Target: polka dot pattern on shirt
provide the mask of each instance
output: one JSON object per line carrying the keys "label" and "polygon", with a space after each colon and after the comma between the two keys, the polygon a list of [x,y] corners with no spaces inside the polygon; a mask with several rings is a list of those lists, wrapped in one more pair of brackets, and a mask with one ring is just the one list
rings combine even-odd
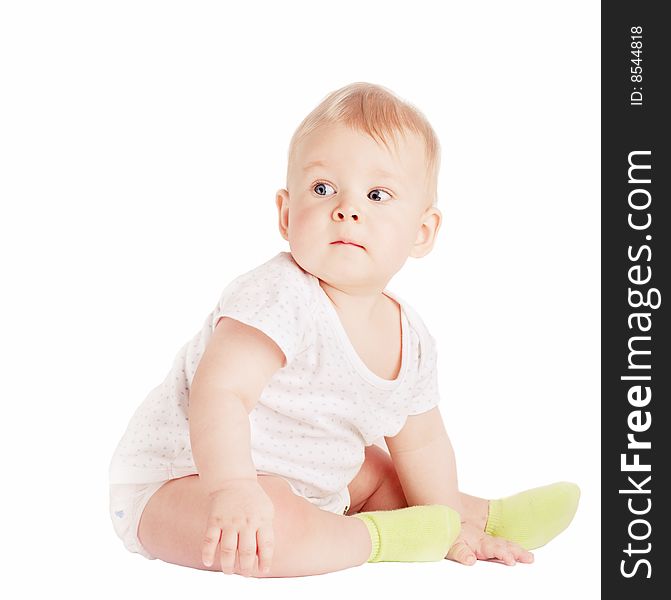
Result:
{"label": "polka dot pattern on shirt", "polygon": [[352,360],[352,346],[348,344],[318,293],[316,280],[297,265],[289,253],[282,252],[268,262],[237,278],[225,289],[215,308],[206,319],[201,329],[178,353],[164,382],[151,391],[132,418],[110,464],[110,482],[115,483],[153,481],[197,471],[190,448],[188,420],[188,402],[189,390],[200,359],[220,317],[227,316],[257,328],[274,340],[287,357],[287,365],[275,373],[263,391],[258,403],[249,416],[252,458],[257,470],[284,476],[306,498],[322,504],[345,488],[359,471],[364,458],[364,448],[383,436],[396,435],[408,416],[429,410],[439,402],[437,382],[435,342],[420,319],[406,303],[403,307],[409,328],[407,343],[407,368],[398,382],[377,386],[375,376],[362,377],[361,365]]}

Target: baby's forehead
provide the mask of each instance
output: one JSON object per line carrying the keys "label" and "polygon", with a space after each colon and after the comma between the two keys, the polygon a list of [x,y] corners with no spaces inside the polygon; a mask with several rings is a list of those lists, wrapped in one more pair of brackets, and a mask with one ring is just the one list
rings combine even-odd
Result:
{"label": "baby's forehead", "polygon": [[422,175],[426,164],[425,144],[421,137],[411,132],[400,132],[386,138],[376,137],[363,131],[342,127],[324,127],[319,131],[315,131],[299,143],[292,157],[295,167],[304,172],[320,168],[340,168],[344,170],[362,168],[376,175],[401,177],[407,179]]}

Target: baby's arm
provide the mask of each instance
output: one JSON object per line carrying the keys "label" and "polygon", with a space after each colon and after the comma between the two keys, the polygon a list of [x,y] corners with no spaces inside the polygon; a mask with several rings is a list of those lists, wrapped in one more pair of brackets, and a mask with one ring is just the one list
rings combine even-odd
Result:
{"label": "baby's arm", "polygon": [[444,504],[459,512],[463,519],[463,509],[458,489],[456,463],[454,452],[437,406],[429,411],[418,415],[409,416],[404,426],[396,436],[384,438],[388,447],[408,505]]}
{"label": "baby's arm", "polygon": [[462,523],[460,535],[446,557],[469,566],[477,560],[497,559],[514,566],[516,560],[531,562],[534,558],[518,545],[501,538],[495,538],[485,533],[480,526],[464,519],[463,509],[458,489],[455,455],[443,423],[438,407],[422,414],[408,417],[405,425],[396,436],[385,439],[408,505],[431,504],[445,504],[460,513]]}
{"label": "baby's arm", "polygon": [[249,413],[257,403],[263,389],[275,371],[282,367],[285,361],[284,354],[274,342],[259,330],[228,318],[222,318],[216,326],[198,366],[191,388],[189,402],[189,422],[191,447],[201,482],[210,499],[209,516],[206,524],[202,560],[207,567],[213,564],[218,546],[220,550],[221,571],[232,574],[237,556],[242,573],[253,571],[258,546],[258,570],[270,569],[274,544],[273,522],[274,510],[272,502],[258,482],[251,454]]}
{"label": "baby's arm", "polygon": [[216,326],[198,366],[191,388],[189,402],[189,422],[192,453],[201,479],[209,492],[219,489],[222,482],[238,479],[256,479],[256,470],[251,458],[249,413],[257,403],[263,389],[276,370],[282,367],[285,360],[283,353],[273,341],[260,331],[229,318],[222,318]]}

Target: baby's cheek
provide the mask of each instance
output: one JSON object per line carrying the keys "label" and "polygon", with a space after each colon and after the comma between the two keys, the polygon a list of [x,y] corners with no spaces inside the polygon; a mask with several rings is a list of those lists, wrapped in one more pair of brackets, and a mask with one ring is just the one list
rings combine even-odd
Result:
{"label": "baby's cheek", "polygon": [[315,218],[309,211],[301,211],[294,214],[290,214],[289,219],[289,234],[292,239],[292,243],[294,243],[298,246],[302,246],[311,244],[315,238],[319,236],[321,227],[319,227]]}
{"label": "baby's cheek", "polygon": [[395,223],[389,228],[392,233],[387,237],[395,242],[390,248],[390,252],[399,256],[406,255],[415,239],[417,232],[410,224],[402,223],[397,224]]}
{"label": "baby's cheek", "polygon": [[315,238],[318,234],[317,228],[312,225],[309,219],[302,215],[296,215],[293,219],[290,215],[289,226],[289,239],[291,251],[295,259],[301,267],[311,272],[314,265],[312,266],[313,256],[317,246],[317,242]]}
{"label": "baby's cheek", "polygon": [[306,229],[306,223],[308,222],[309,218],[303,210],[302,212],[290,213],[289,218],[289,228],[292,233],[296,235],[300,235],[304,233]]}

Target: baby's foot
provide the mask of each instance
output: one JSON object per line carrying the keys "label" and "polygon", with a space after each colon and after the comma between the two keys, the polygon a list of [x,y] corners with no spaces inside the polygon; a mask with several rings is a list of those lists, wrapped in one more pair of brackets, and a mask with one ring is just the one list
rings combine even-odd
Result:
{"label": "baby's foot", "polygon": [[518,544],[523,548],[530,550],[544,545],[568,527],[576,512],[581,491],[576,484],[565,482],[561,482],[524,491],[512,496],[501,499],[489,501],[485,532],[492,536],[501,537]]}

